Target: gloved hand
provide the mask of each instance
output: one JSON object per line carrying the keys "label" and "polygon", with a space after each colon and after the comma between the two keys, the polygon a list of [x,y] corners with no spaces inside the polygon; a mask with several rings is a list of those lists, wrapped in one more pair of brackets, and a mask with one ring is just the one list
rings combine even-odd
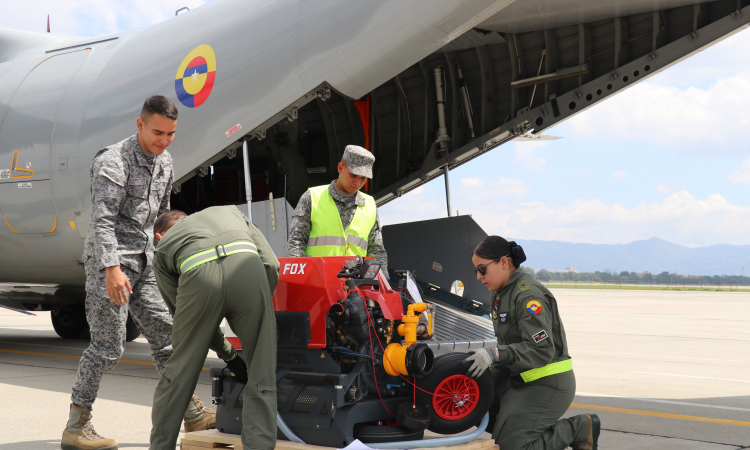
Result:
{"label": "gloved hand", "polygon": [[468,362],[472,362],[472,364],[468,370],[470,378],[476,378],[482,375],[490,366],[495,359],[494,351],[484,348],[480,348],[470,356],[463,361],[464,363]]}
{"label": "gloved hand", "polygon": [[248,376],[246,364],[244,360],[239,354],[235,352],[234,356],[225,361],[227,365],[226,367],[230,370],[231,375],[239,382],[243,384],[246,384],[248,380]]}

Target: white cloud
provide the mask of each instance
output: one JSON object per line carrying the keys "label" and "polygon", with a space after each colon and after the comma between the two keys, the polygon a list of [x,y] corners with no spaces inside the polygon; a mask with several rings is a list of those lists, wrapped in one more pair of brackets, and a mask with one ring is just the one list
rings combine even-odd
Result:
{"label": "white cloud", "polygon": [[737,131],[750,128],[750,113],[745,96],[737,94],[743,92],[750,92],[750,68],[745,67],[743,72],[718,80],[707,88],[690,87],[683,89],[654,82],[643,82],[613,97],[570,119],[567,124],[566,136],[583,140],[597,139],[610,141],[614,139],[627,140],[642,138],[671,149],[676,153],[686,155],[705,154],[709,152],[713,155],[734,155],[747,153],[748,146],[745,134]]}
{"label": "white cloud", "polygon": [[658,184],[655,188],[656,192],[662,194],[668,194],[673,192],[678,188],[673,185],[667,182],[665,182]]}
{"label": "white cloud", "polygon": [[488,207],[494,207],[498,199],[519,201],[530,191],[530,187],[522,181],[508,178],[501,176],[495,180],[490,179],[466,178],[461,180],[461,184],[457,190],[456,195],[456,200],[461,199],[453,206],[460,205],[467,211],[471,211]]}
{"label": "white cloud", "polygon": [[735,183],[750,184],[750,157],[743,164],[741,170],[735,171],[730,172],[727,176],[731,181]]}
{"label": "white cloud", "polygon": [[482,181],[478,178],[474,177],[476,178],[465,178],[460,181],[463,185],[476,187],[481,185]]}
{"label": "white cloud", "polygon": [[549,145],[548,141],[540,141],[536,142],[522,142],[514,143],[514,162],[521,165],[523,167],[531,170],[540,171],[546,163],[546,159],[543,159],[536,156],[536,150],[547,147]]}
{"label": "white cloud", "polygon": [[443,217],[447,217],[447,210],[445,200],[444,191],[440,198],[437,180],[434,181],[419,187],[405,194],[401,197],[379,208],[379,217],[382,225],[385,225],[433,219]]}
{"label": "white cloud", "polygon": [[614,179],[623,180],[628,178],[629,176],[626,172],[622,170],[619,170],[615,172],[613,174]]}
{"label": "white cloud", "polygon": [[692,246],[709,245],[719,243],[750,244],[750,236],[746,231],[750,226],[750,206],[739,206],[731,204],[719,194],[710,195],[705,199],[698,199],[683,190],[669,196],[661,202],[643,203],[631,208],[615,203],[606,203],[596,198],[578,199],[567,205],[552,207],[540,202],[521,203],[513,207],[493,207],[475,211],[472,216],[488,233],[527,239],[552,240],[601,244],[626,243],[655,236],[668,237],[670,241]]}

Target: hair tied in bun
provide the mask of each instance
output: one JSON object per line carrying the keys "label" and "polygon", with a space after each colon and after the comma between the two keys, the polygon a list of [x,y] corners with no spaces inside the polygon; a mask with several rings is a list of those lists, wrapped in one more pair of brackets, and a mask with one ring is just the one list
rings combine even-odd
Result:
{"label": "hair tied in bun", "polygon": [[515,267],[519,267],[523,262],[525,262],[527,258],[523,249],[523,248],[514,241],[510,241],[511,249],[511,255],[513,259]]}

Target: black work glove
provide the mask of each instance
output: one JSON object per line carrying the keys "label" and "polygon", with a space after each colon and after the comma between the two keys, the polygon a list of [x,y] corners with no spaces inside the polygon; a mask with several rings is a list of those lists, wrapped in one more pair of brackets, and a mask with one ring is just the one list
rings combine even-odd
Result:
{"label": "black work glove", "polygon": [[226,368],[230,370],[231,375],[235,378],[235,380],[243,384],[246,384],[248,380],[248,376],[247,369],[245,361],[239,354],[235,352],[234,356],[229,359],[225,361],[227,365]]}

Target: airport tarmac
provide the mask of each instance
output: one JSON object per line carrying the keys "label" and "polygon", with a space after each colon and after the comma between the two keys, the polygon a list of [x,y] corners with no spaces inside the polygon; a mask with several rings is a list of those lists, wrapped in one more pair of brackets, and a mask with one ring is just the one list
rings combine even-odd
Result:
{"label": "airport tarmac", "polygon": [[[729,292],[614,291],[596,290],[552,289],[558,301],[574,363],[578,392],[568,415],[594,411],[602,420],[601,450],[729,450],[750,449],[750,293]],[[70,402],[70,389],[75,377],[78,358],[88,342],[81,340],[64,340],[57,337],[50,324],[49,313],[43,312],[34,317],[0,309],[0,396],[6,406],[0,434],[0,449],[58,449]],[[123,361],[103,379],[93,413],[95,429],[102,435],[116,439],[124,450],[148,449],[152,392],[158,381],[145,340],[141,338],[127,344]],[[204,370],[196,391],[206,403],[210,402],[210,379]],[[210,354],[205,366],[224,364]]]}

